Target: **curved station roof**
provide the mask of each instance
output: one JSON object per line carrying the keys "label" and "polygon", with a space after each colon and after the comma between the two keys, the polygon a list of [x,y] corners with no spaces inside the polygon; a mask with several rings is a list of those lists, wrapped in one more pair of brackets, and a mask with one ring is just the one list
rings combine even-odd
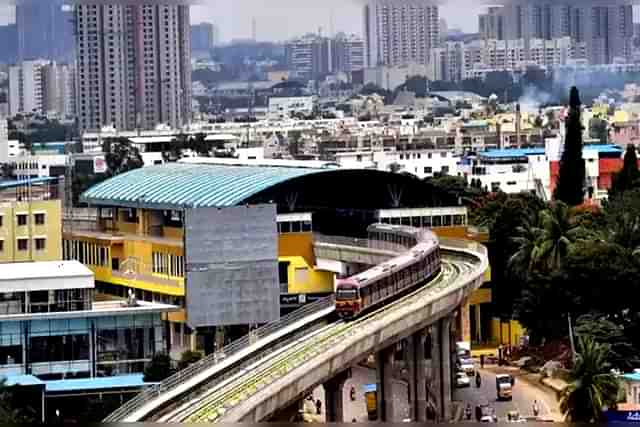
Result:
{"label": "curved station roof", "polygon": [[82,194],[81,200],[92,205],[100,205],[164,209],[171,209],[195,207],[227,207],[239,204],[255,194],[292,179],[313,174],[331,172],[327,169],[275,167],[230,166],[191,164],[172,164],[144,167],[116,176],[93,187]]}

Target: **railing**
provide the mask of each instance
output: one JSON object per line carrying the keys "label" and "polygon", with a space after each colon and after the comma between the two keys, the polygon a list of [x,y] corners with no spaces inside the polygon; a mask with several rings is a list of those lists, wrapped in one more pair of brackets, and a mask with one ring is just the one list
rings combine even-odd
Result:
{"label": "railing", "polygon": [[330,244],[342,246],[366,248],[374,251],[378,251],[382,253],[387,252],[402,252],[407,250],[407,247],[403,246],[403,245],[390,242],[384,242],[384,248],[371,246],[369,239],[347,237],[341,236],[333,236],[316,233],[314,233],[314,242],[319,243]]}
{"label": "railing", "polygon": [[212,354],[191,365],[184,369],[177,372],[161,382],[143,391],[105,418],[103,422],[113,422],[120,421],[129,414],[137,410],[157,396],[174,388],[233,355],[247,348],[259,340],[289,326],[295,322],[334,305],[334,296],[329,296],[294,311],[288,315],[254,330],[249,334],[223,347],[221,351]]}

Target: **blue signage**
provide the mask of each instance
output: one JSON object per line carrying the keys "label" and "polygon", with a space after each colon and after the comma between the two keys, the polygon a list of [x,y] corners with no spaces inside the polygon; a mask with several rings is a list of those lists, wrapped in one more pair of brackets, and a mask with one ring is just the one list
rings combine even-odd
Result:
{"label": "blue signage", "polygon": [[610,410],[605,412],[605,415],[608,422],[640,423],[640,411],[614,411]]}

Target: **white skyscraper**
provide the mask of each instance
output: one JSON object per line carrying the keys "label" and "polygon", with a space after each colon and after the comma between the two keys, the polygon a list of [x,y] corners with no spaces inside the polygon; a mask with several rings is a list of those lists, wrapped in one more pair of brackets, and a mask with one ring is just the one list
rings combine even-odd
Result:
{"label": "white skyscraper", "polygon": [[81,4],[76,6],[77,96],[77,110],[81,130],[96,129],[110,125],[120,130],[140,128],[150,129],[162,124],[178,128],[190,120],[191,104],[190,39],[189,6],[173,3],[166,5],[160,4],[156,1],[151,4],[133,5],[129,2],[115,2],[106,4]]}
{"label": "white skyscraper", "polygon": [[375,67],[379,65],[403,65],[411,63],[428,64],[430,55],[430,50],[439,46],[440,42],[440,27],[439,10],[436,2],[432,0],[369,0],[364,7],[365,60],[367,67]]}

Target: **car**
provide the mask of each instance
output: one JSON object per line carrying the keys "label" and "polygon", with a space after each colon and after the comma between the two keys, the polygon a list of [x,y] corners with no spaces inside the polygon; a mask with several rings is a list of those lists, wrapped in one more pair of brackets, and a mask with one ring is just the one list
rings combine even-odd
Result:
{"label": "car", "polygon": [[475,375],[475,365],[473,360],[471,359],[466,358],[462,358],[458,360],[459,368],[459,369],[467,374],[467,375],[471,376]]}
{"label": "car", "polygon": [[456,387],[461,388],[466,387],[470,387],[470,379],[468,375],[464,372],[457,372],[456,375]]}
{"label": "car", "polygon": [[492,423],[497,422],[495,418],[496,417],[494,417],[490,415],[485,415],[481,418],[481,422],[484,423]]}

